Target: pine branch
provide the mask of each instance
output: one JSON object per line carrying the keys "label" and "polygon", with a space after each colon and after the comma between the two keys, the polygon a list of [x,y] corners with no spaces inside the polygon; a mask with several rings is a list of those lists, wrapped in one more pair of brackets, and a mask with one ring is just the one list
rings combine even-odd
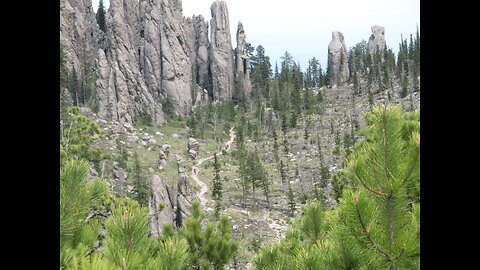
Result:
{"label": "pine branch", "polygon": [[377,195],[382,196],[387,196],[387,194],[376,191],[369,187],[365,182],[360,176],[357,171],[355,165],[355,161],[353,161],[353,170],[356,176],[365,188],[369,191]]}
{"label": "pine branch", "polygon": [[84,219],[84,223],[86,223],[92,218],[96,216],[99,216],[108,217],[108,214],[105,213],[101,211],[97,210],[95,210]]}
{"label": "pine branch", "polygon": [[357,198],[354,198],[354,202],[357,215],[358,218],[362,227],[364,234],[372,245],[385,257],[389,260],[390,260],[390,256],[381,249],[381,247],[374,242],[369,233],[361,216],[358,206],[358,202]]}
{"label": "pine branch", "polygon": [[403,180],[400,185],[400,187],[404,185],[410,177],[413,172],[413,171],[416,166],[419,155],[418,150],[417,148],[416,152],[417,152],[408,172],[406,176]]}
{"label": "pine branch", "polygon": [[[386,165],[385,171],[386,173],[390,171],[391,164],[390,164],[388,148],[389,147],[387,137],[387,127],[386,118],[387,106],[383,106],[382,117],[383,130],[384,142],[384,157]],[[386,175],[386,179],[388,179],[388,175]]]}

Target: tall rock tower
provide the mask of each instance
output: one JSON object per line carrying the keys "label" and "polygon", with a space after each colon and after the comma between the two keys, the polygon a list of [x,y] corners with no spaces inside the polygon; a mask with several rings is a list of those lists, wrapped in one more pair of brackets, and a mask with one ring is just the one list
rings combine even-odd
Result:
{"label": "tall rock tower", "polygon": [[235,51],[235,71],[236,79],[238,84],[242,89],[247,99],[250,95],[252,88],[250,80],[250,59],[247,54],[246,47],[246,37],[243,25],[240,21],[238,24],[236,36],[237,47]]}
{"label": "tall rock tower", "polygon": [[348,53],[347,48],[345,44],[343,33],[335,30],[332,34],[332,39],[328,46],[328,73],[330,77],[330,85],[340,85],[344,83],[348,80],[349,76],[348,57]]}
{"label": "tall rock tower", "polygon": [[212,18],[210,23],[211,29],[210,59],[211,63],[210,65],[213,87],[213,96],[214,100],[230,100],[232,97],[234,86],[234,68],[229,19],[227,6],[225,1],[221,0],[216,0],[211,6],[211,12]]}
{"label": "tall rock tower", "polygon": [[378,52],[383,53],[386,45],[385,34],[385,30],[383,26],[380,26],[376,25],[371,27],[372,34],[369,38],[368,43],[368,50],[370,54],[373,54],[378,51]]}

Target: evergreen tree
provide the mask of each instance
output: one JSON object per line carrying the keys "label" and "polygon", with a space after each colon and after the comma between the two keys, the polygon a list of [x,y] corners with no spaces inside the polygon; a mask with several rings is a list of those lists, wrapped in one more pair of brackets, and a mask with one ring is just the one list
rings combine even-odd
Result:
{"label": "evergreen tree", "polygon": [[252,70],[251,72],[251,76],[254,87],[258,89],[262,94],[262,96],[266,98],[268,95],[268,81],[272,74],[270,61],[269,57],[265,55],[265,48],[261,45],[256,46],[256,55],[252,56],[251,61]]}
{"label": "evergreen tree", "polygon": [[220,164],[217,157],[216,153],[214,153],[214,161],[213,165],[214,169],[214,175],[212,191],[212,197],[215,201],[215,215],[218,219],[219,215],[219,212],[221,207],[222,191],[222,184],[220,176]]}
{"label": "evergreen tree", "polygon": [[402,90],[400,94],[401,99],[402,98],[405,98],[408,94],[408,79],[406,73],[403,77],[402,82]]}
{"label": "evergreen tree", "polygon": [[140,207],[136,201],[128,200],[125,199],[116,201],[112,210],[112,215],[105,221],[105,228],[107,232],[107,237],[105,241],[103,253],[106,258],[122,269],[145,269],[152,251],[152,240],[148,237],[149,231],[149,223],[147,213],[147,209]]}
{"label": "evergreen tree", "polygon": [[306,122],[305,120],[304,131],[304,136],[303,136],[306,142],[308,142],[309,135],[309,131],[308,131],[311,124],[311,120],[309,116],[308,115]]}
{"label": "evergreen tree", "polygon": [[138,153],[135,151],[133,155],[133,168],[131,169],[133,185],[133,193],[132,195],[138,202],[141,206],[148,206],[148,202],[151,194],[150,186],[147,179],[144,174],[143,170],[143,166],[140,160]]}
{"label": "evergreen tree", "polygon": [[66,102],[67,102],[65,95],[65,91],[68,87],[69,77],[69,73],[68,68],[66,65],[66,60],[67,62],[66,55],[64,49],[64,45],[60,43],[60,69],[59,67],[60,73],[59,72],[60,81],[60,106],[61,108],[65,108],[67,106]]}
{"label": "evergreen tree", "polygon": [[273,146],[274,158],[277,163],[279,162],[279,151],[278,136],[274,127],[273,129],[273,140],[274,138]]}
{"label": "evergreen tree", "polygon": [[217,270],[223,269],[225,265],[229,263],[233,258],[238,248],[237,242],[231,238],[232,224],[226,216],[222,216],[218,222],[205,224],[207,225],[202,231],[202,224],[205,214],[201,212],[199,202],[194,200],[191,211],[192,215],[186,219],[185,227],[180,229],[179,234],[187,241],[189,249],[189,255],[187,259],[187,269],[199,269],[204,270],[208,269]]}
{"label": "evergreen tree", "polygon": [[409,187],[417,185],[419,176],[419,132],[410,133],[408,140],[404,140],[402,131],[404,126],[402,118],[401,108],[397,106],[376,107],[367,117],[369,127],[366,133],[368,140],[362,144],[349,161],[350,172],[360,188],[355,191],[350,190],[344,191],[343,198],[340,198],[342,223],[348,227],[359,245],[371,251],[372,263],[376,265],[376,269],[410,269],[419,267],[419,228],[416,223],[416,213],[409,208],[408,193]]}
{"label": "evergreen tree", "polygon": [[282,193],[285,193],[285,186],[287,179],[287,174],[283,160],[280,160],[279,168],[281,179],[282,189]]}
{"label": "evergreen tree", "polygon": [[67,111],[67,117],[61,122],[60,147],[61,160],[66,157],[73,157],[82,158],[92,163],[99,172],[99,163],[101,160],[109,157],[101,148],[95,147],[93,145],[94,140],[99,139],[104,133],[100,126],[86,116],[81,114],[79,107],[70,107]]}
{"label": "evergreen tree", "polygon": [[79,106],[80,86],[80,84],[77,73],[75,68],[72,68],[72,71],[68,74],[70,75],[68,79],[68,89],[71,95],[74,107],[75,106]]}
{"label": "evergreen tree", "polygon": [[274,78],[278,78],[279,74],[278,65],[276,61],[275,63],[275,67]]}
{"label": "evergreen tree", "polygon": [[94,208],[99,205],[102,196],[108,191],[103,181],[97,180],[92,183],[87,183],[89,164],[86,160],[73,158],[64,161],[60,167],[60,268],[63,269],[69,265],[72,259],[81,260],[93,251],[95,242],[99,237],[99,224],[96,220],[92,219],[87,222],[85,221],[91,208]]}
{"label": "evergreen tree", "polygon": [[291,186],[291,182],[289,178],[288,180],[288,202],[290,215],[293,217],[294,216],[294,212],[296,208],[296,206],[294,194]]}
{"label": "evergreen tree", "polygon": [[99,0],[99,4],[98,9],[96,15],[97,22],[99,26],[100,30],[101,29],[104,33],[106,29],[105,16],[105,9],[104,5],[103,0]]}
{"label": "evergreen tree", "polygon": [[120,136],[116,138],[115,143],[116,141],[116,148],[118,152],[118,156],[115,160],[117,161],[119,167],[125,170],[127,169],[127,162],[129,158],[128,149],[127,145],[125,143],[126,138],[124,134],[120,134]]}

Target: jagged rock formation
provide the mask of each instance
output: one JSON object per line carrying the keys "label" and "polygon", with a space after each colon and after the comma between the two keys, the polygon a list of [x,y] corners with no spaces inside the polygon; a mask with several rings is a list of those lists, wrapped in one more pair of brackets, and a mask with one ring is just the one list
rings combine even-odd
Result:
{"label": "jagged rock formation", "polygon": [[181,1],[177,0],[164,0],[160,2],[160,18],[161,26],[160,30],[161,66],[162,70],[161,83],[162,91],[172,98],[176,109],[176,113],[183,116],[187,115],[192,104],[192,63],[190,62],[189,51],[187,44],[187,33],[183,27],[183,19]]}
{"label": "jagged rock formation", "polygon": [[245,97],[249,98],[252,88],[250,78],[250,59],[247,54],[246,47],[246,37],[243,25],[240,21],[238,24],[236,36],[237,47],[235,50],[235,66],[236,76],[237,82],[241,88],[244,92]]}
{"label": "jagged rock formation", "polygon": [[345,44],[343,33],[336,31],[332,31],[332,39],[328,46],[328,70],[330,85],[340,85],[347,81],[349,76],[348,59],[348,50]]}
{"label": "jagged rock formation", "polygon": [[386,45],[385,36],[385,31],[384,27],[376,25],[371,27],[372,34],[369,38],[368,43],[368,51],[372,54],[373,54],[378,51],[383,54]]}
{"label": "jagged rock formation", "polygon": [[197,16],[193,15],[192,18],[187,18],[185,24],[186,31],[188,32],[188,44],[190,51],[190,60],[194,65],[193,72],[193,78],[196,83],[201,86],[204,86],[209,75],[209,56],[208,52],[209,48],[208,31],[208,24],[205,20],[202,15]]}
{"label": "jagged rock formation", "polygon": [[[174,209],[175,207],[173,196],[173,192],[170,186],[169,187],[166,180],[157,175],[152,175],[151,184],[152,190],[152,194],[149,203],[150,227],[152,236],[157,237],[162,231],[162,225],[168,222],[173,223],[175,215]],[[164,208],[159,212],[158,211],[159,206],[162,202],[164,204]]]}
{"label": "jagged rock formation", "polygon": [[177,189],[177,197],[175,219],[175,223],[177,227],[182,226],[183,220],[187,217],[191,215],[190,209],[191,207],[191,203],[196,200],[198,201],[199,199],[194,190],[192,185],[189,180],[189,178],[186,172],[185,162],[182,158],[177,155],[176,159],[178,167],[178,173],[179,175]]}
{"label": "jagged rock formation", "polygon": [[211,31],[210,58],[211,62],[210,67],[212,77],[213,91],[213,97],[215,101],[220,99],[227,100],[231,99],[234,87],[234,68],[229,19],[227,6],[225,1],[221,0],[216,0],[211,6],[211,12],[212,18],[210,23],[211,27]]}
{"label": "jagged rock formation", "polygon": [[[201,15],[186,19],[182,14],[182,2],[178,0],[111,0],[109,8],[105,15],[105,33],[100,29],[90,0],[60,0],[60,41],[63,45],[67,60],[67,66],[70,70],[74,68],[81,77],[80,70],[93,70],[96,78],[94,92],[91,102],[95,113],[106,120],[133,123],[137,116],[149,117],[154,123],[163,123],[166,119],[162,106],[168,102],[173,105],[174,113],[183,116],[188,115],[196,101],[206,102],[208,96],[203,89],[210,85],[213,89],[211,95],[216,100],[231,100],[234,84],[234,58],[231,41],[227,7],[225,1],[215,1],[211,7],[212,16],[211,25],[211,42],[208,38],[208,23]],[[248,90],[249,81],[244,82]]]}
{"label": "jagged rock formation", "polygon": [[[96,16],[91,3],[91,0],[60,0],[60,43],[64,45],[64,50],[68,60],[66,64],[69,69],[75,68],[77,71],[81,71],[81,63],[82,59],[91,64],[95,58],[100,47],[101,37],[103,34],[98,25],[96,20]],[[81,76],[81,72],[76,72]]]}

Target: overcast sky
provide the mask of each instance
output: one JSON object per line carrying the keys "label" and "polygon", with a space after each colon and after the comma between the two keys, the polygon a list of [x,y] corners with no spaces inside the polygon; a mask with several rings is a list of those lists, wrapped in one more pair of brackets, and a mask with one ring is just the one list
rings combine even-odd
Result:
{"label": "overcast sky", "polygon": [[[326,71],[328,45],[331,40],[332,31],[339,31],[344,34],[345,42],[348,49],[363,40],[367,41],[371,33],[371,26],[378,25],[385,27],[385,37],[387,44],[396,54],[402,33],[404,39],[408,39],[410,34],[415,34],[417,26],[420,30],[420,0],[225,0],[228,6],[232,40],[232,47],[237,47],[235,38],[238,21],[241,21],[244,27],[247,41],[254,46],[261,45],[265,47],[266,54],[270,57],[273,70],[276,60],[280,68],[281,57],[286,50],[292,55],[295,61],[299,62],[304,71],[308,65],[308,60],[315,56],[319,60],[323,70]],[[182,0],[183,12],[185,17],[202,14],[208,22],[211,17],[210,7],[214,0]],[[94,9],[98,7],[98,0],[92,0]],[[104,0],[104,4],[108,7],[109,0]]]}

